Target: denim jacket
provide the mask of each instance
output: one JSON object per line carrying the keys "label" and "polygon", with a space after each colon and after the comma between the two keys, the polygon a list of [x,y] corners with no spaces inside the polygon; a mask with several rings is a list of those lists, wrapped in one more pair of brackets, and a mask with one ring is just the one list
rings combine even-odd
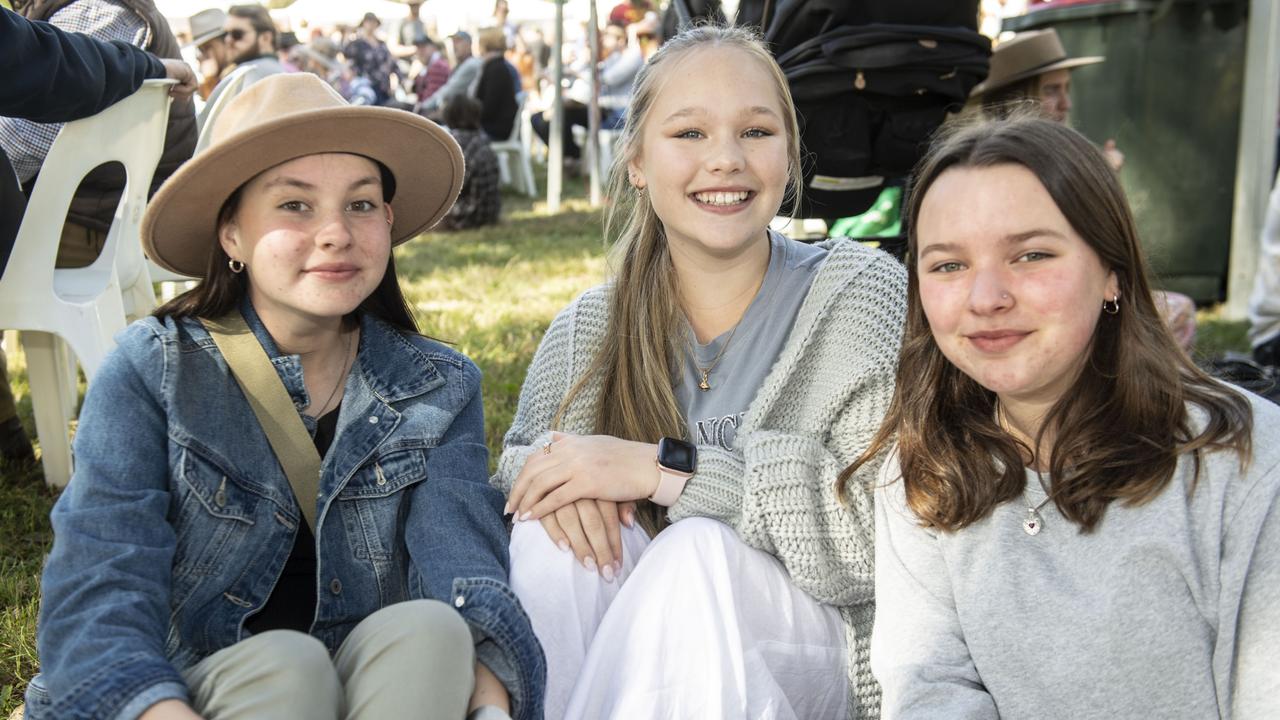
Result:
{"label": "denim jacket", "polygon": [[[28,719],[134,718],[152,704],[168,698],[189,699],[180,671],[246,637],[245,620],[265,604],[290,554],[301,515],[287,479],[244,396],[208,333],[196,319],[148,318],[127,328],[89,387],[75,439],[75,474],[51,514],[56,539],[44,572],[37,644],[43,669],[26,692]],[[310,632],[334,652],[357,623],[382,607],[410,599],[435,598],[456,607],[472,629],[477,655],[509,689],[516,720],[541,718],[546,663],[527,617],[507,585],[508,560],[501,494],[488,485],[479,371],[467,358],[429,339],[404,333],[365,315],[355,364],[346,384],[335,439],[323,461],[317,501],[317,610]],[[299,409],[309,404],[298,356],[282,355],[247,301],[241,308]]]}

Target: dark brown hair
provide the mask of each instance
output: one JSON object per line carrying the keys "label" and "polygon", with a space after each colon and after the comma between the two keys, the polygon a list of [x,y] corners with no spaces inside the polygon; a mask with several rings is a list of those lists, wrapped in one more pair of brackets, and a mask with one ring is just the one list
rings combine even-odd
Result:
{"label": "dark brown hair", "polygon": [[[228,256],[219,242],[214,240],[204,277],[194,288],[178,296],[154,310],[152,315],[158,318],[170,317],[175,318],[190,317],[216,319],[238,308],[247,291],[248,282],[246,273],[235,273],[230,270]],[[394,262],[394,254],[390,254],[387,267],[379,284],[369,296],[364,299],[348,319],[367,313],[404,332],[416,334],[420,331],[399,285]],[[238,209],[244,185],[240,185],[227,199],[220,208],[216,223],[218,231],[233,219]],[[390,201],[395,192],[395,184],[389,170],[383,165],[374,161],[380,169],[384,201]]]}
{"label": "dark brown hair", "polygon": [[229,7],[226,13],[230,16],[248,20],[256,33],[271,33],[273,49],[278,48],[280,36],[267,8],[259,4],[243,4]]}
{"label": "dark brown hair", "polygon": [[[997,505],[1020,497],[1025,487],[1024,464],[1038,461],[1033,450],[1006,433],[995,421],[996,396],[946,360],[933,337],[919,297],[917,219],[930,186],[950,168],[1020,165],[1037,176],[1071,226],[1117,277],[1122,307],[1116,315],[1102,313],[1080,375],[1044,418],[1036,446],[1051,428],[1056,438],[1048,461],[1050,494],[1060,512],[1087,533],[1095,528],[1112,500],[1136,506],[1157,496],[1171,480],[1179,455],[1193,453],[1197,478],[1202,450],[1233,449],[1244,466],[1251,454],[1252,411],[1247,399],[1204,374],[1175,342],[1155,306],[1133,219],[1119,182],[1101,153],[1086,138],[1062,124],[1032,117],[964,125],[937,140],[915,173],[907,199],[909,295],[907,320],[892,405],[870,447],[837,481],[842,496],[851,473],[896,439],[907,504],[925,526],[954,532],[988,516]],[[1204,428],[1195,432],[1187,403],[1200,407],[1206,417]],[[1102,312],[1100,306],[1080,312]]]}

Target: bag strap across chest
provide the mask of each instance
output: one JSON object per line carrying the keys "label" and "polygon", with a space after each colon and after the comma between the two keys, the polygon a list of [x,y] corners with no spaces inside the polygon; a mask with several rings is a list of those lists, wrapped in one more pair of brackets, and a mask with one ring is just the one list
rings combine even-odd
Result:
{"label": "bag strap across chest", "polygon": [[290,396],[267,354],[239,312],[235,311],[217,320],[200,319],[226,361],[265,434],[276,457],[287,477],[301,512],[314,533],[318,531],[316,521],[321,459],[310,436]]}

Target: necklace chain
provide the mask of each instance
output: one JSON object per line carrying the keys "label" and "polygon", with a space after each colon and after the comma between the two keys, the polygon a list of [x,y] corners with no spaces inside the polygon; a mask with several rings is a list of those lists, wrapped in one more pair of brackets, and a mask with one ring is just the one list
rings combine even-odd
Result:
{"label": "necklace chain", "polygon": [[345,380],[351,366],[352,360],[350,351],[353,331],[347,333],[344,346],[344,355],[343,366],[338,378],[333,389],[320,410],[313,416],[317,418],[322,417],[337,394],[339,389],[345,385]]}
{"label": "necklace chain", "polygon": [[[1053,494],[1044,484],[1043,474],[1037,469],[1036,474],[1040,487],[1046,494],[1045,499],[1039,503],[1034,505],[1028,500],[1024,489],[1022,497],[1027,513],[1022,522],[1024,532],[1031,536],[1039,535],[1043,528],[1043,518],[1039,513],[1053,498]],[[997,424],[1006,432],[1012,432],[1012,426],[1008,423],[1003,406],[997,400]]]}
{"label": "necklace chain", "polygon": [[732,329],[728,337],[718,351],[710,364],[705,368],[698,363],[696,354],[690,341],[689,351],[695,367],[700,374],[699,389],[704,392],[711,390],[709,382],[709,375],[720,362],[746,315],[746,310]]}

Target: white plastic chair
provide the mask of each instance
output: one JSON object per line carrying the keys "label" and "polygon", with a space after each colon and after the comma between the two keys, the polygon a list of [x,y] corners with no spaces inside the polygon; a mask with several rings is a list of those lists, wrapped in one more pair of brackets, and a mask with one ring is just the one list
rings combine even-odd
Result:
{"label": "white plastic chair", "polygon": [[[532,132],[528,127],[528,121],[524,114],[524,99],[522,99],[517,112],[511,135],[506,141],[490,141],[490,147],[497,156],[502,185],[513,184],[519,192],[531,197],[537,196],[538,192],[533,173],[531,157],[528,147],[522,139],[523,134]],[[509,158],[517,164],[515,168],[509,167]]]}
{"label": "white plastic chair", "polygon": [[[126,325],[125,308],[117,265],[118,254],[146,274],[140,243],[140,223],[154,172],[162,154],[169,108],[168,90],[173,81],[147,81],[136,93],[94,116],[66,124],[49,150],[28,203],[8,266],[0,280],[0,328],[20,330],[27,362],[37,434],[40,440],[46,482],[61,487],[69,481],[72,469],[68,425],[75,403],[74,364],[69,360],[64,345],[68,345],[90,381],[114,343],[113,336]],[[126,168],[127,181],[101,254],[88,268],[54,269],[59,240],[71,200],[82,178],[99,165],[116,160]]]}
{"label": "white plastic chair", "polygon": [[237,96],[245,87],[247,76],[254,69],[252,65],[241,65],[235,69],[217,84],[222,88],[213,104],[205,106],[197,117],[198,135],[195,153],[203,151],[210,142],[211,130],[215,120],[229,102]]}

